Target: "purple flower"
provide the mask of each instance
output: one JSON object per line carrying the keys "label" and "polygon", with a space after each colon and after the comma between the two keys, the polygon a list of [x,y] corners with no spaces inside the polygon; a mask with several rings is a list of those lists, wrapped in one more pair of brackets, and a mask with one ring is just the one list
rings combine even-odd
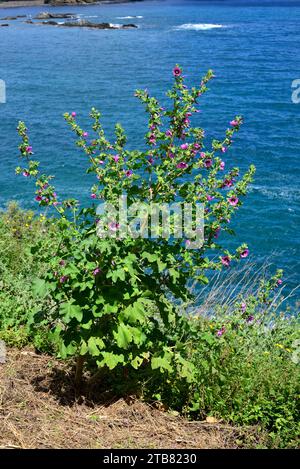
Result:
{"label": "purple flower", "polygon": [[88,132],[83,132],[83,137],[88,137]]}
{"label": "purple flower", "polygon": [[177,168],[180,169],[184,169],[188,167],[186,166],[188,166],[186,162],[181,162],[177,164]]}
{"label": "purple flower", "polygon": [[120,223],[114,222],[110,222],[108,225],[109,230],[113,231],[117,231],[120,225],[118,224]]}
{"label": "purple flower", "polygon": [[221,261],[224,266],[229,267],[231,261],[229,256],[223,256],[222,258],[221,256]]}
{"label": "purple flower", "polygon": [[154,162],[154,159],[151,157],[150,158],[149,156],[148,161],[151,166]]}
{"label": "purple flower", "polygon": [[222,185],[222,187],[231,187],[233,184],[233,180],[227,179],[225,179]]}
{"label": "purple flower", "polygon": [[171,130],[167,130],[165,133],[166,136],[171,137],[173,135]]}
{"label": "purple flower", "polygon": [[118,162],[119,158],[120,159],[119,155],[114,155],[113,158],[114,161],[117,162]]}
{"label": "purple flower", "polygon": [[32,151],[32,146],[27,146],[25,149],[26,153],[31,153]]}
{"label": "purple flower", "polygon": [[253,315],[249,315],[246,321],[248,322],[246,323],[249,323],[253,321],[254,320],[254,316]]}
{"label": "purple flower", "polygon": [[39,202],[42,201],[42,197],[39,195],[35,197],[35,200]]}
{"label": "purple flower", "polygon": [[206,168],[210,168],[212,165],[212,159],[208,159],[206,160],[205,161],[205,166]]}
{"label": "purple flower", "polygon": [[[236,196],[233,196],[229,198],[228,201],[231,206],[236,206],[238,204],[239,200]],[[246,256],[248,255],[244,256],[244,257],[248,257]]]}
{"label": "purple flower", "polygon": [[172,152],[169,152],[168,154],[169,158],[173,159],[175,156]]}
{"label": "purple flower", "polygon": [[224,170],[225,166],[225,162],[223,161],[221,161],[220,164],[220,170]]}
{"label": "purple flower", "polygon": [[94,193],[92,193],[91,196],[92,199],[96,199],[97,197],[98,196]]}
{"label": "purple flower", "polygon": [[283,282],[283,280],[282,279],[278,279],[277,282],[277,284],[278,286],[282,284]]}
{"label": "purple flower", "polygon": [[201,152],[200,155],[201,158],[205,158],[206,156],[205,152]]}
{"label": "purple flower", "polygon": [[24,177],[29,177],[30,175],[30,173],[26,170],[24,171],[22,172],[24,173],[22,173]]}
{"label": "purple flower", "polygon": [[176,67],[178,66],[174,67],[173,71],[173,75],[176,77],[178,77],[182,74],[182,70],[178,67]]}
{"label": "purple flower", "polygon": [[215,198],[213,196],[207,195],[206,197],[208,201],[211,201]]}
{"label": "purple flower", "polygon": [[226,147],[222,147],[221,149],[222,153],[224,153],[228,150],[227,149]]}
{"label": "purple flower", "polygon": [[190,146],[186,143],[185,143],[180,146],[182,150],[187,150],[189,147]]}
{"label": "purple flower", "polygon": [[231,126],[236,127],[239,125],[238,121],[236,120],[232,120],[230,123]]}
{"label": "purple flower", "polygon": [[219,330],[217,332],[217,336],[220,337],[226,332],[226,330],[224,326]]}
{"label": "purple flower", "polygon": [[193,147],[195,150],[199,150],[201,147],[201,145],[200,144],[196,142],[197,143],[194,143]]}
{"label": "purple flower", "polygon": [[72,117],[76,117],[76,112],[72,112],[71,115]]}
{"label": "purple flower", "polygon": [[103,160],[99,160],[98,163],[98,164],[103,165],[104,163],[104,161]]}
{"label": "purple flower", "polygon": [[65,266],[66,262],[63,260],[62,259],[59,263],[60,266]]}
{"label": "purple flower", "polygon": [[98,267],[93,271],[93,274],[94,276],[98,275],[101,271],[102,270]]}
{"label": "purple flower", "polygon": [[126,170],[125,173],[126,176],[129,177],[133,174],[133,171],[131,170]]}
{"label": "purple flower", "polygon": [[156,138],[154,134],[151,134],[149,138],[149,143],[150,143],[154,145],[156,144]]}
{"label": "purple flower", "polygon": [[245,249],[241,252],[240,257],[242,258],[246,258],[249,254],[249,249]]}
{"label": "purple flower", "polygon": [[61,284],[66,282],[68,280],[68,276],[63,276],[65,275],[61,276],[59,280]]}
{"label": "purple flower", "polygon": [[246,310],[247,305],[245,304],[247,303],[243,302],[241,304],[241,310],[243,314]]}

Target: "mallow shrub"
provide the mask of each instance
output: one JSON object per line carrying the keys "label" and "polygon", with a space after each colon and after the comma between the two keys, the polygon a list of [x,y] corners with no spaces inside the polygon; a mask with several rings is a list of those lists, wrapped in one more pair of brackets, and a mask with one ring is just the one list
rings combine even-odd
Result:
{"label": "mallow shrub", "polygon": [[[127,138],[120,124],[115,125],[115,137],[111,142],[104,132],[100,119],[100,113],[95,109],[91,110],[91,131],[80,128],[75,112],[65,114],[65,119],[76,138],[76,144],[86,156],[87,172],[95,175],[95,181],[90,192],[90,205],[86,208],[76,199],[61,200],[53,184],[53,177],[44,173],[34,155],[25,124],[21,121],[17,128],[22,141],[19,147],[22,164],[16,169],[16,173],[35,182],[35,199],[38,205],[57,214],[56,228],[57,242],[54,249],[44,249],[42,240],[35,248],[35,253],[48,267],[47,271],[34,282],[33,291],[41,298],[49,300],[47,308],[36,308],[29,319],[32,327],[48,327],[58,345],[60,358],[77,357],[77,382],[81,379],[82,370],[86,362],[112,370],[119,366],[139,370],[146,368],[165,375],[176,373],[189,383],[195,379],[195,367],[184,351],[191,324],[177,307],[180,302],[190,300],[189,280],[193,279],[202,284],[208,283],[207,274],[214,270],[227,269],[236,261],[248,256],[247,244],[242,244],[232,253],[221,244],[223,232],[231,233],[230,219],[237,214],[255,170],[252,165],[242,176],[238,167],[227,167],[226,155],[232,143],[232,139],[242,124],[242,116],[236,116],[229,124],[222,139],[206,142],[204,129],[192,126],[192,116],[199,111],[198,104],[214,74],[210,70],[198,84],[190,89],[186,86],[181,66],[173,69],[174,83],[167,95],[170,99],[170,106],[167,110],[146,90],[139,90],[134,94],[142,103],[148,116],[148,127],[140,149],[130,150],[126,148]],[[189,237],[162,236],[163,225],[152,236],[141,236],[139,230],[146,219],[134,215],[136,204],[148,208],[156,204],[174,204],[204,204],[203,244],[191,249]],[[126,194],[127,206],[132,216],[130,230],[122,237],[119,233],[121,221],[97,210],[99,203],[107,202],[117,210],[120,199]],[[174,222],[178,216],[175,212],[170,219]],[[198,228],[193,220],[194,233]]]}

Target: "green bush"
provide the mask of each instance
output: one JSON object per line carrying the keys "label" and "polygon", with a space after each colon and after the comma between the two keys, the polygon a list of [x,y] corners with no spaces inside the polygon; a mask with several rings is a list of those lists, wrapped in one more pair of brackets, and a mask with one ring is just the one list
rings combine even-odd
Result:
{"label": "green bush", "polygon": [[[114,369],[119,366],[128,366],[137,369],[147,366],[162,373],[172,373],[174,369],[188,382],[193,380],[193,365],[183,357],[182,344],[189,325],[185,316],[179,314],[174,302],[185,300],[189,297],[188,281],[193,277],[201,284],[207,284],[206,272],[220,269],[249,255],[247,247],[244,243],[231,253],[215,240],[221,232],[233,233],[228,224],[242,203],[255,170],[252,165],[243,176],[236,167],[226,170],[223,155],[232,144],[232,138],[242,125],[242,117],[235,116],[221,141],[204,142],[204,129],[191,126],[191,118],[197,111],[198,101],[207,90],[207,84],[213,77],[212,70],[206,74],[199,85],[190,89],[185,84],[181,69],[177,66],[173,69],[174,85],[167,93],[171,105],[167,111],[146,91],[136,90],[136,97],[144,104],[148,117],[148,127],[145,135],[146,149],[128,150],[126,146],[127,138],[120,124],[115,125],[115,140],[110,142],[106,137],[100,119],[100,114],[96,109],[91,110],[92,126],[91,135],[80,127],[76,119],[76,113],[65,114],[65,119],[77,138],[76,144],[87,157],[88,173],[93,173],[96,180],[89,193],[93,202],[88,208],[79,208],[80,202],[72,199],[61,201],[52,183],[53,177],[41,172],[39,162],[32,159],[33,151],[25,124],[20,121],[18,130],[21,140],[19,147],[22,166],[16,167],[16,173],[34,181],[36,186],[35,199],[40,206],[55,210],[60,217],[56,225],[61,240],[53,250],[46,250],[42,243],[40,253],[49,269],[35,281],[34,289],[37,295],[52,302],[54,307],[39,310],[32,318],[33,327],[48,327],[57,341],[61,358],[77,357],[77,377],[79,381],[84,363],[93,361],[100,368]],[[145,235],[151,208],[156,204],[170,204],[177,201],[181,209],[187,204],[195,209],[196,203],[207,204],[204,213],[203,242],[198,245],[196,220],[183,236],[163,236],[164,226],[156,226],[157,232]],[[119,204],[125,193],[127,202],[127,214],[131,212],[132,222],[124,227],[120,219]],[[94,201],[109,203],[109,213],[98,213]],[[140,217],[141,206],[146,207],[146,219]],[[136,229],[137,217],[144,230]],[[172,223],[176,220],[177,212],[171,215]],[[190,245],[196,243],[198,248],[190,249]]]}

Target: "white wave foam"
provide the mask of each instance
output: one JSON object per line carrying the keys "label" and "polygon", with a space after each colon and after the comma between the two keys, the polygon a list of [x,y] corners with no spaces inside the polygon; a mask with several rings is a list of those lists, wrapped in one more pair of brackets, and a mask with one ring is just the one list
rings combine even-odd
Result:
{"label": "white wave foam", "polygon": [[144,17],[142,16],[124,16],[120,17],[117,17],[117,19],[141,19]]}
{"label": "white wave foam", "polygon": [[225,26],[221,24],[216,24],[194,23],[196,24],[190,23],[186,23],[188,24],[183,24],[175,28],[177,30],[197,30],[202,31],[206,30],[215,29],[224,28]]}
{"label": "white wave foam", "polygon": [[109,23],[110,27],[120,28],[123,26],[121,24]]}

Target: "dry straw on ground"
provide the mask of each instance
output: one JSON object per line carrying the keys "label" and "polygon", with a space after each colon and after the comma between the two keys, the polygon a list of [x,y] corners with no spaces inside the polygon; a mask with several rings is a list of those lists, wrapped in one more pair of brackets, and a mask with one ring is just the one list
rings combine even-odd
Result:
{"label": "dry straw on ground", "polygon": [[88,393],[76,395],[69,366],[46,355],[37,355],[33,350],[9,350],[6,364],[0,365],[0,448],[171,448],[175,449],[194,448],[233,448],[254,445],[258,439],[255,428],[239,429],[220,423],[215,423],[213,419],[205,422],[191,422],[133,398],[118,399],[103,395],[97,400],[90,399]]}

